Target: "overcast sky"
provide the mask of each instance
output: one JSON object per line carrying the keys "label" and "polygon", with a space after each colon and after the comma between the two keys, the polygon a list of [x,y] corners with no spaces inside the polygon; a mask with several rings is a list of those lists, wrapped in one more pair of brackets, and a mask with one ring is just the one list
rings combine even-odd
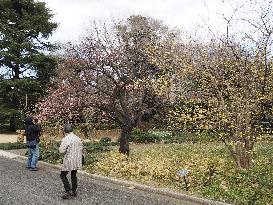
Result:
{"label": "overcast sky", "polygon": [[[232,15],[230,3],[227,4],[227,0],[39,0],[45,2],[48,8],[49,7],[55,15],[53,21],[58,22],[59,26],[50,39],[54,41],[74,41],[84,34],[92,20],[105,21],[118,18],[126,18],[133,14],[139,14],[163,20],[164,23],[173,27],[177,27],[187,31],[191,31],[199,25],[203,25],[207,23],[213,28],[224,29],[225,25],[223,23],[223,14],[228,17]],[[239,0],[231,0],[233,6]]]}

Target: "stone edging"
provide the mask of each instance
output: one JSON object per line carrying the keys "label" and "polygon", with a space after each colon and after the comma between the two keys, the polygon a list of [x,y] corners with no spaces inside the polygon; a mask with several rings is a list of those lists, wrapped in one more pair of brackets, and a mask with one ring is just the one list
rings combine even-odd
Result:
{"label": "stone edging", "polygon": [[[79,171],[77,172],[81,174],[87,176],[96,180],[100,180],[106,182],[123,186],[125,186],[142,191],[149,192],[156,194],[162,195],[173,198],[190,202],[198,204],[207,205],[229,205],[231,204],[211,200],[188,195],[179,193],[169,190],[161,188],[156,188],[141,184],[134,182],[123,180],[112,178],[94,174],[91,174],[84,171]],[[1,150],[0,151],[0,156],[8,157],[9,158],[14,159],[19,158],[23,159],[27,159],[27,157],[11,153]],[[61,169],[61,166],[48,163],[47,162],[39,161],[39,163],[59,169]]]}

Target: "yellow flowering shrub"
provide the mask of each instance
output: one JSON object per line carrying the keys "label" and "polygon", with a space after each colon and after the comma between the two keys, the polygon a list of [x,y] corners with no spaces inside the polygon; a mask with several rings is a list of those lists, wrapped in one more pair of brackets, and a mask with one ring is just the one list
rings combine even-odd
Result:
{"label": "yellow flowering shrub", "polygon": [[[177,180],[177,171],[180,169],[186,169],[190,171],[189,178],[191,181],[192,186],[196,186],[200,183],[196,176],[204,175],[204,178],[210,166],[224,166],[224,159],[218,157],[215,159],[211,156],[203,157],[193,151],[187,153],[188,148],[184,147],[181,145],[154,145],[154,148],[150,149],[140,149],[143,151],[137,150],[133,151],[130,156],[128,156],[118,153],[118,151],[113,151],[103,154],[98,162],[93,167],[92,165],[93,172],[100,173],[108,176],[123,177],[130,179],[137,179],[141,181],[157,181],[160,183],[169,183]],[[199,150],[201,145],[190,145],[192,150],[193,149]],[[190,173],[193,171],[194,169],[194,173]]]}
{"label": "yellow flowering shrub", "polygon": [[273,168],[273,145],[271,141],[258,143],[255,148],[254,167],[249,170],[238,170],[228,155],[223,145],[219,143],[211,143],[207,144],[203,143],[165,144],[131,145],[131,151],[130,156],[120,154],[117,149],[100,155],[98,161],[86,168],[90,172],[116,178],[127,179],[155,186],[171,188],[175,190],[185,192],[185,185],[182,177],[177,174],[178,170],[185,169],[190,171],[186,178],[189,183],[189,193],[196,195],[237,204],[249,204],[252,200],[257,204],[270,204],[272,199],[272,194],[270,194],[273,178],[272,174]]}

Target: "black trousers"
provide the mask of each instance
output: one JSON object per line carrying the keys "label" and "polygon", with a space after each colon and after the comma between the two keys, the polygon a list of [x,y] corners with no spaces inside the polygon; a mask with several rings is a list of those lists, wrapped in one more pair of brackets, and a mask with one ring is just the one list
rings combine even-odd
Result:
{"label": "black trousers", "polygon": [[69,171],[61,171],[61,172],[60,176],[64,186],[65,191],[68,192],[72,190],[74,193],[77,189],[77,170],[72,170],[71,173],[71,181],[72,187],[71,187],[67,177],[67,173],[68,175]]}

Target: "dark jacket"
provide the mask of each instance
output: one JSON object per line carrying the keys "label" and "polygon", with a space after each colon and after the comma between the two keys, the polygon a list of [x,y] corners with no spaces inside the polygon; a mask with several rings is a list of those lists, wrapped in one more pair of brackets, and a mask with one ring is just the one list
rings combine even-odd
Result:
{"label": "dark jacket", "polygon": [[26,140],[29,141],[35,140],[36,139],[39,143],[39,138],[41,130],[41,127],[37,125],[36,126],[33,122],[33,117],[27,117],[25,120],[25,127],[26,125],[25,130]]}

